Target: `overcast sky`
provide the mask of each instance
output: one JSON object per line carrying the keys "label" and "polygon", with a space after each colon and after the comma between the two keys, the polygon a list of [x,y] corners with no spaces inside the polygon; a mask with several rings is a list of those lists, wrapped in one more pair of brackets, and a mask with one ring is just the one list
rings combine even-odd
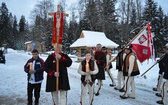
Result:
{"label": "overcast sky", "polygon": [[[34,8],[35,4],[37,4],[37,1],[42,1],[40,0],[0,0],[1,1],[0,3],[5,2],[10,13],[11,11],[12,15],[16,15],[17,19],[18,22],[20,18],[22,16],[20,15],[24,15],[27,21],[28,20],[30,23],[30,18],[29,20],[30,15],[30,11]],[[160,5],[161,5],[164,11],[164,13],[168,14],[168,8],[167,3],[168,5],[168,0],[154,0],[159,3],[157,4]],[[75,2],[79,0],[63,0],[68,2],[65,3],[68,5],[75,3]],[[54,4],[56,6],[59,0],[53,0],[55,1]],[[146,0],[141,0],[144,1]]]}

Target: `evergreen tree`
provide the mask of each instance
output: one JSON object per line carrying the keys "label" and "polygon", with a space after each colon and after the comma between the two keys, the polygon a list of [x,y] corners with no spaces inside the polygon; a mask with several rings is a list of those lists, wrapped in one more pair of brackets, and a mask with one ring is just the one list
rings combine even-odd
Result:
{"label": "evergreen tree", "polygon": [[66,20],[64,20],[64,24],[63,37],[62,43],[63,45],[63,51],[66,53],[70,53],[70,47],[68,46],[70,46],[72,42],[71,43],[72,35],[70,34],[68,34],[68,24]]}
{"label": "evergreen tree", "polygon": [[7,26],[8,32],[7,39],[6,40],[8,44],[8,47],[13,48],[14,45],[13,44],[14,39],[13,38],[13,32],[12,34],[13,30],[13,17],[11,12],[9,15],[8,28]]}
{"label": "evergreen tree", "polygon": [[154,33],[155,37],[154,35],[155,38],[155,46],[156,48],[160,48],[164,45],[165,41],[165,39],[164,35],[165,37],[164,32],[164,26],[163,25],[164,15],[163,11],[161,7],[159,7],[159,9],[157,11],[157,18],[156,16],[155,21],[156,23],[154,25],[154,31],[153,29]]}
{"label": "evergreen tree", "polygon": [[152,0],[146,0],[146,4],[144,8],[142,22],[143,20],[143,25],[146,25],[149,21],[151,24],[152,29],[151,27],[153,34],[154,38],[153,36],[154,46],[156,50],[160,48],[158,47],[162,47],[161,46],[160,42],[159,44],[157,44],[158,42],[158,40],[160,40],[158,36],[161,34],[158,35],[159,30],[158,32],[157,29],[159,27],[158,24],[159,23],[158,16],[157,7],[157,3]]}
{"label": "evergreen tree", "polygon": [[130,33],[130,40],[133,39],[134,36],[138,34],[138,33],[141,29],[142,28],[138,25],[140,24],[137,24],[138,20],[137,22],[138,18],[137,16],[138,16],[135,5],[135,3],[132,3],[132,8],[130,16],[130,25],[129,23],[130,30],[128,31],[130,31],[129,35]]}
{"label": "evergreen tree", "polygon": [[100,22],[99,19],[100,21],[100,16],[97,14],[99,14],[97,9],[96,6],[96,2],[93,0],[87,0],[86,5],[86,10],[84,12],[83,17],[80,21],[80,25],[83,30],[82,26],[83,27],[86,27],[84,29],[86,30],[99,31],[101,30],[100,26]]}
{"label": "evergreen tree", "polygon": [[25,38],[26,32],[26,21],[25,16],[22,15],[19,22],[19,32],[17,40],[16,44],[17,42],[16,47],[17,45],[17,49],[21,50],[22,49],[23,50],[25,46],[24,45],[25,41],[26,43],[26,36]]}
{"label": "evergreen tree", "polygon": [[103,19],[102,24],[104,24],[103,27],[104,27],[103,30],[107,36],[109,38],[114,41],[116,37],[116,35],[117,37],[119,32],[118,29],[118,20],[117,16],[115,12],[116,12],[115,9],[116,0],[103,0],[102,7],[103,5],[103,14],[102,12],[103,16]]}
{"label": "evergreen tree", "polygon": [[3,1],[0,8],[0,45],[4,43],[7,43],[7,38],[10,33],[8,30],[9,30],[9,22],[8,9],[5,3]]}
{"label": "evergreen tree", "polygon": [[88,19],[81,19],[79,23],[80,31],[81,33],[82,31],[83,30],[91,30],[91,28],[90,23]]}
{"label": "evergreen tree", "polygon": [[164,41],[163,44],[162,42],[163,46],[168,43],[168,16],[166,15],[165,14],[163,21],[163,31]]}
{"label": "evergreen tree", "polygon": [[13,33],[12,31],[13,37],[13,48],[16,49],[16,45],[18,33],[18,27],[17,20],[16,16],[14,16],[13,29]]}
{"label": "evergreen tree", "polygon": [[[74,42],[79,38],[81,32],[79,32],[79,27],[78,23],[74,20],[75,21],[70,21],[68,31],[68,37],[70,37],[66,40],[69,40],[70,45]],[[70,50],[69,45],[67,49],[69,51],[71,51],[71,48]]]}

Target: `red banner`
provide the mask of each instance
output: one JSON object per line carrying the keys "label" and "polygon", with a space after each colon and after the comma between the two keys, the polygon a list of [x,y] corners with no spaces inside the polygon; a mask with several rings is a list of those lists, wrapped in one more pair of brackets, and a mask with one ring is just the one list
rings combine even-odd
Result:
{"label": "red banner", "polygon": [[152,35],[150,23],[148,23],[147,27],[148,25],[148,36],[149,40],[148,41],[148,45],[150,48],[151,56],[152,60],[156,61],[155,54],[154,45],[153,40],[153,36]]}
{"label": "red banner", "polygon": [[57,42],[57,38],[60,38],[58,40],[58,44],[62,44],[62,41],[63,37],[62,39],[63,34],[63,30],[64,20],[64,14],[60,12],[59,13],[55,12],[54,15],[53,30],[52,41],[52,45],[56,44]]}
{"label": "red banner", "polygon": [[144,30],[140,33],[139,34],[137,38],[135,39],[134,40],[131,44],[132,46],[133,51],[137,54],[136,55],[140,62],[146,61],[145,60],[150,58],[151,54],[149,44],[148,46],[149,42],[148,44],[149,40],[148,35],[146,29]]}

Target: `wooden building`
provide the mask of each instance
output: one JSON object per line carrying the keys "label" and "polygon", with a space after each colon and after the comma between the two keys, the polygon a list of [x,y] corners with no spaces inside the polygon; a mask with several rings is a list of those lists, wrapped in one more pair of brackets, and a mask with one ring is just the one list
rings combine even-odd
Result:
{"label": "wooden building", "polygon": [[80,35],[80,36],[70,47],[78,51],[77,52],[78,57],[81,57],[82,55],[82,50],[85,49],[90,50],[94,48],[95,48],[95,46],[99,43],[103,45],[101,46],[104,46],[108,48],[112,48],[110,49],[118,47],[119,45],[107,38],[105,34],[103,32],[89,31],[83,30]]}

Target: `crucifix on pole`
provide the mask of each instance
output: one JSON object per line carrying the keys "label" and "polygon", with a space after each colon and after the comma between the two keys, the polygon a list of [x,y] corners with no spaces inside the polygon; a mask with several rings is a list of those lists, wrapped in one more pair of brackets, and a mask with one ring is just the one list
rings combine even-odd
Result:
{"label": "crucifix on pole", "polygon": [[[53,20],[54,20],[53,24],[53,28],[52,41],[52,46],[56,47],[56,56],[59,52],[59,48],[62,44],[63,31],[64,21],[64,17],[67,16],[68,16],[68,14],[62,13],[61,10],[61,5],[57,5],[57,12],[50,12],[47,14],[53,16]],[[56,77],[56,91],[60,90],[59,89],[59,77]],[[59,61],[60,60],[56,59],[56,72],[59,73]]]}

